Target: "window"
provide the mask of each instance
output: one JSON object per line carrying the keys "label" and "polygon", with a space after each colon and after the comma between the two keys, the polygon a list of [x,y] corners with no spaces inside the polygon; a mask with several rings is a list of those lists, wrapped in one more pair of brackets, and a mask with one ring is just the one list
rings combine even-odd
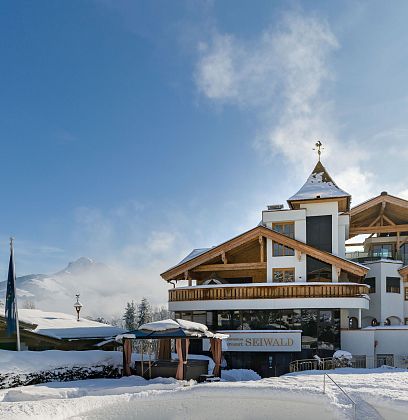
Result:
{"label": "window", "polygon": [[310,216],[306,218],[306,243],[318,249],[323,251],[332,252],[332,216],[329,215],[325,216]]}
{"label": "window", "polygon": [[374,277],[370,277],[372,278],[366,278],[364,281],[364,283],[370,286],[369,293],[376,293],[376,278]]}
{"label": "window", "polygon": [[349,320],[349,329],[356,330],[354,329],[358,329],[358,319],[355,317],[350,317]]}
{"label": "window", "polygon": [[294,238],[294,222],[282,222],[278,223],[273,223],[272,228],[275,231],[282,234],[292,238]]}
{"label": "window", "polygon": [[405,287],[404,290],[404,297],[405,301],[408,301],[408,287]]}
{"label": "window", "polygon": [[400,293],[400,278],[398,277],[386,277],[386,292],[389,293]]}
{"label": "window", "polygon": [[306,261],[307,275],[307,282],[328,282],[332,281],[332,266],[328,264],[321,261],[315,259],[307,255]]}
{"label": "window", "polygon": [[372,255],[373,257],[386,258],[392,258],[393,256],[393,245],[391,244],[374,244],[372,250]]}
{"label": "window", "polygon": [[400,247],[399,254],[400,252],[399,258],[401,258],[403,262],[404,265],[408,265],[408,244],[406,243]]}
{"label": "window", "polygon": [[385,365],[388,366],[394,366],[394,359],[393,354],[378,354],[377,357],[377,367],[380,367]]}
{"label": "window", "polygon": [[279,268],[277,269],[273,269],[273,281],[276,282],[280,283],[285,282],[294,282],[295,272],[294,268]]}
{"label": "window", "polygon": [[294,250],[281,244],[274,242],[273,243],[273,256],[293,256],[294,254]]}
{"label": "window", "polygon": [[404,324],[407,325],[408,325],[408,318],[404,318]]}

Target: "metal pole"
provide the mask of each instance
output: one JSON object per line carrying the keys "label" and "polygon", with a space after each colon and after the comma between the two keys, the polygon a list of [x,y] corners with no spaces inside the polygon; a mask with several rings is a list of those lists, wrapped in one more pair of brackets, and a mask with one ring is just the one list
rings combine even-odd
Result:
{"label": "metal pole", "polygon": [[10,250],[12,258],[13,263],[14,289],[15,310],[16,312],[16,333],[17,347],[17,351],[20,351],[21,349],[20,337],[19,326],[18,311],[17,302],[16,281],[15,263],[14,260],[14,251],[13,246],[14,238],[10,237]]}
{"label": "metal pole", "polygon": [[143,358],[144,354],[143,347],[144,347],[143,342],[144,341],[140,340],[141,346],[141,376],[144,377],[144,356]]}

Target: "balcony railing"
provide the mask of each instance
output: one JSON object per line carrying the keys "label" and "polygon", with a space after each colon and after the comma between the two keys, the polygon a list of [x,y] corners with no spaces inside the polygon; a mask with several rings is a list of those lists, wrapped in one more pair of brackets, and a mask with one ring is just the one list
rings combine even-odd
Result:
{"label": "balcony railing", "polygon": [[395,260],[406,262],[403,254],[399,252],[383,250],[384,251],[372,252],[368,253],[359,251],[350,252],[346,253],[346,258],[353,261],[361,263],[373,261],[377,261],[382,259]]}
{"label": "balcony railing", "polygon": [[368,294],[369,286],[362,284],[350,283],[301,284],[279,285],[269,283],[267,284],[248,285],[220,286],[194,286],[186,288],[177,288],[169,290],[169,302],[197,301],[216,300],[233,300],[256,299],[271,299],[294,298],[340,298],[361,297]]}

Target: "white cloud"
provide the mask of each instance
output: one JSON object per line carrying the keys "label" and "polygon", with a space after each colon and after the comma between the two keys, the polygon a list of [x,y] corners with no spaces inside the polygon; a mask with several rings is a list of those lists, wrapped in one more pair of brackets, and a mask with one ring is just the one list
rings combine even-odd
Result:
{"label": "white cloud", "polygon": [[164,252],[169,250],[171,246],[173,246],[176,238],[175,235],[169,232],[157,231],[153,231],[148,239],[147,244],[149,250],[153,253],[159,253]]}
{"label": "white cloud", "polygon": [[290,167],[291,173],[301,181],[310,171],[317,157],[311,150],[316,140],[321,140],[325,146],[323,160],[336,181],[344,188],[352,193],[356,202],[366,199],[373,191],[372,173],[362,165],[370,156],[358,143],[342,139],[338,135],[339,125],[329,97],[331,81],[336,77],[329,64],[331,54],[339,48],[339,43],[326,21],[315,16],[309,16],[298,13],[287,13],[276,27],[271,27],[254,40],[241,40],[230,34],[213,33],[209,41],[200,43],[195,79],[198,89],[205,97],[214,103],[234,105],[254,113],[259,122],[254,145],[263,156],[276,159],[283,158]]}

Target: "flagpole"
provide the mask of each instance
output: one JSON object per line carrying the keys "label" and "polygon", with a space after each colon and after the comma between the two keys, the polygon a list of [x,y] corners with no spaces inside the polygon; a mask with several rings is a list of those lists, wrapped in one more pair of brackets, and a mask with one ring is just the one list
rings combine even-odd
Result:
{"label": "flagpole", "polygon": [[10,251],[12,259],[13,265],[13,272],[15,277],[14,282],[14,293],[15,303],[16,323],[16,331],[17,347],[17,351],[21,351],[20,338],[19,326],[18,311],[17,303],[16,282],[16,275],[14,257],[14,251],[13,246],[14,238],[10,236]]}

